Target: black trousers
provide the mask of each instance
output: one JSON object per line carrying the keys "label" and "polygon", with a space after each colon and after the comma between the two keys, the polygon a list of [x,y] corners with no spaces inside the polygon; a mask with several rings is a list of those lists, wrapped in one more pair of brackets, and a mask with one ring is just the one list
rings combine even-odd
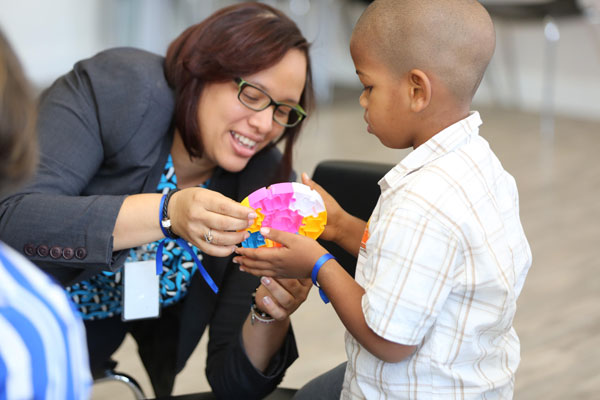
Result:
{"label": "black trousers", "polygon": [[121,319],[120,315],[114,317],[98,320],[84,321],[86,331],[90,368],[94,379],[103,376],[106,369],[113,369],[117,364],[110,358],[123,342],[127,331],[127,325]]}

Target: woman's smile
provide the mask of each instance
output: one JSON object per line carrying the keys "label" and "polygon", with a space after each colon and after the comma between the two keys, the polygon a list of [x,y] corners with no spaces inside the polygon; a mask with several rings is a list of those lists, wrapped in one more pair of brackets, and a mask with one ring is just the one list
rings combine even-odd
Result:
{"label": "woman's smile", "polygon": [[246,158],[252,157],[257,151],[259,142],[256,141],[235,131],[229,131],[229,136],[231,139],[232,147],[235,153],[239,156]]}

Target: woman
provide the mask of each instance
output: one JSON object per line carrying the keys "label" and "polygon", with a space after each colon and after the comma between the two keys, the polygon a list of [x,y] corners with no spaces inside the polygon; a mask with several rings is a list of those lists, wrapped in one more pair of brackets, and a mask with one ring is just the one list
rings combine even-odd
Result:
{"label": "woman", "polygon": [[[309,282],[294,280],[258,280],[240,272],[228,256],[244,238],[254,211],[237,203],[254,190],[279,180],[290,180],[292,147],[311,103],[312,93],[308,44],[294,23],[278,10],[259,3],[243,3],[220,10],[201,23],[187,29],[170,45],[165,59],[134,49],[112,49],[77,63],[71,72],[57,80],[42,96],[38,126],[41,151],[41,168],[31,184],[19,193],[2,200],[0,235],[65,285],[85,318],[92,371],[101,370],[128,331],[134,335],[157,396],[170,394],[176,373],[181,371],[207,325],[210,329],[206,375],[214,392],[222,398],[260,398],[273,390],[297,355],[289,317],[308,295]],[[121,267],[125,264],[156,258],[160,275],[161,317],[122,323]],[[202,261],[192,259],[185,242],[193,244]],[[285,141],[283,156],[273,145]],[[249,314],[255,288],[256,305]]]}

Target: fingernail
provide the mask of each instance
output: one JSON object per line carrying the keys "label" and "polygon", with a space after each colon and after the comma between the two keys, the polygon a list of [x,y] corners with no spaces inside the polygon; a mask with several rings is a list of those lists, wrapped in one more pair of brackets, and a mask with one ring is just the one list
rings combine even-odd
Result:
{"label": "fingernail", "polygon": [[248,239],[250,236],[250,234],[247,230],[244,235],[244,240]]}
{"label": "fingernail", "polygon": [[246,272],[240,265],[239,270],[242,272]]}
{"label": "fingernail", "polygon": [[271,301],[270,297],[266,296],[264,297],[263,298],[263,302],[265,305],[269,305],[272,304],[272,299]]}
{"label": "fingernail", "polygon": [[262,227],[260,230],[261,234],[266,235],[268,235],[270,232],[270,228],[266,227]]}
{"label": "fingernail", "polygon": [[252,212],[248,214],[248,219],[251,220],[249,219],[254,220],[256,217],[257,219],[257,214],[254,212]]}
{"label": "fingernail", "polygon": [[308,173],[303,172],[302,175],[303,180],[309,180],[309,178],[307,174]]}
{"label": "fingernail", "polygon": [[261,280],[262,283],[267,286],[271,283],[271,280],[267,277],[262,277]]}

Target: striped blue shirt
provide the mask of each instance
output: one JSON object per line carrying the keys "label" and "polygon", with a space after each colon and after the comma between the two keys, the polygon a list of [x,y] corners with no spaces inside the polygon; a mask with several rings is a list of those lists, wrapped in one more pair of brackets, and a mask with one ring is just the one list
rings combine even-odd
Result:
{"label": "striped blue shirt", "polygon": [[72,304],[67,298],[63,289],[17,252],[0,241],[0,400],[27,399],[86,399],[90,397],[91,382],[84,328],[81,319],[77,316]]}

